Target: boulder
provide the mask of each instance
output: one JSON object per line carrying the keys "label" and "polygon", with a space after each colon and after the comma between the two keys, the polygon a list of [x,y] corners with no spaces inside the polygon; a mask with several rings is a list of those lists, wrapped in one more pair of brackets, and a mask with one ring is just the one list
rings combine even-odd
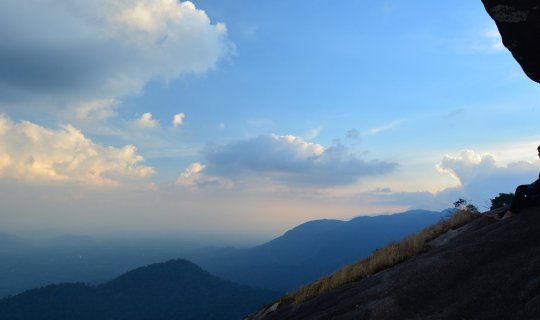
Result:
{"label": "boulder", "polygon": [[510,51],[529,78],[540,83],[540,1],[534,0],[482,0],[483,3],[488,13],[495,22],[502,37],[503,43]]}

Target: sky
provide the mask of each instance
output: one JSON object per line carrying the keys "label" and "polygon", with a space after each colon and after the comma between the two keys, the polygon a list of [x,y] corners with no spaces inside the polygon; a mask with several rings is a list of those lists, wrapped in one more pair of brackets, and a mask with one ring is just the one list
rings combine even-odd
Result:
{"label": "sky", "polygon": [[315,219],[349,219],[356,216],[394,213],[414,208],[443,210],[462,197],[484,210],[499,192],[512,192],[516,185],[535,181],[540,167],[536,150],[540,137],[537,130],[539,85],[528,79],[502,43],[498,31],[479,0],[446,2],[427,0],[361,1],[303,1],[203,0],[194,2],[171,0],[107,0],[85,1],[52,0],[0,1],[0,231],[15,233],[49,232],[93,234],[173,234],[236,241],[266,241],[301,223]]}

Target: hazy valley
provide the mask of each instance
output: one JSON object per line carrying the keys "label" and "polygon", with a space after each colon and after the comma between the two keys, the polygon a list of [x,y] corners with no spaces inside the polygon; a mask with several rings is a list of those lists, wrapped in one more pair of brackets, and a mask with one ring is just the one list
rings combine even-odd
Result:
{"label": "hazy valley", "polygon": [[179,240],[133,239],[115,240],[69,235],[55,237],[41,242],[2,234],[3,240],[0,244],[0,296],[14,295],[28,289],[55,283],[78,282],[97,284],[107,281],[128,271],[149,264],[180,258],[190,259],[205,269],[222,278],[240,283],[283,292],[294,289],[342,266],[355,261],[390,241],[399,239],[441,219],[449,211],[435,212],[417,210],[399,214],[374,217],[359,217],[350,221],[320,220],[307,222],[264,244],[244,249],[211,247]]}

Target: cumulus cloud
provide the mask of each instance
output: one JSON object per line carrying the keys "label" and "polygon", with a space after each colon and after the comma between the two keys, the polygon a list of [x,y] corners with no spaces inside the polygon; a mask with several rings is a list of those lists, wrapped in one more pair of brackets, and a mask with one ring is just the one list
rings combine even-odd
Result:
{"label": "cumulus cloud", "polygon": [[193,163],[184,170],[176,180],[176,186],[182,186],[189,187],[194,189],[198,189],[203,187],[214,186],[226,187],[227,188],[232,187],[232,182],[227,179],[207,175],[202,172],[206,166],[197,162]]}
{"label": "cumulus cloud", "polygon": [[50,100],[55,103],[69,103],[117,97],[138,92],[152,79],[171,80],[184,74],[205,72],[215,66],[218,61],[234,51],[234,47],[227,38],[226,26],[221,23],[212,23],[208,15],[189,1],[165,0],[105,0],[85,1],[29,0],[25,1],[0,1],[0,31],[0,48],[0,102],[23,106],[33,101]]}
{"label": "cumulus cloud", "polygon": [[537,179],[540,166],[538,162],[533,163],[524,161],[512,162],[505,165],[498,164],[495,156],[487,153],[479,153],[472,150],[464,150],[458,156],[447,155],[443,157],[440,163],[436,166],[439,172],[452,176],[459,184],[443,189],[435,193],[424,191],[398,192],[376,195],[379,204],[405,205],[410,207],[440,210],[447,207],[451,207],[453,202],[459,198],[463,198],[478,206],[483,210],[487,210],[491,204],[489,200],[501,193],[513,192],[518,185],[530,183]]}
{"label": "cumulus cloud", "polygon": [[537,163],[532,163],[523,161],[510,163],[505,166],[501,166],[497,165],[495,156],[486,153],[481,154],[471,150],[465,150],[458,156],[445,156],[437,166],[438,170],[449,174],[459,180],[460,184],[460,189],[466,197],[477,199],[488,200],[500,192],[513,192],[517,185],[530,183],[538,178],[538,173],[539,167]]}
{"label": "cumulus cloud", "polygon": [[69,181],[89,184],[112,185],[117,185],[125,181],[143,181],[155,173],[153,168],[141,164],[143,160],[134,146],[128,145],[121,148],[102,146],[85,137],[78,129],[70,125],[62,126],[58,129],[49,129],[27,121],[15,122],[0,114],[0,179],[7,179],[22,180],[27,182],[46,181]]}
{"label": "cumulus cloud", "polygon": [[154,116],[150,113],[148,112],[143,114],[140,118],[135,121],[136,126],[140,128],[154,128],[158,126],[159,122],[152,117]]}
{"label": "cumulus cloud", "polygon": [[174,127],[178,127],[178,126],[182,125],[185,117],[185,115],[184,113],[180,113],[173,116],[173,119],[172,123]]}
{"label": "cumulus cloud", "polygon": [[361,177],[388,173],[396,169],[396,163],[375,160],[367,161],[353,154],[344,146],[337,143],[327,148],[319,144],[306,142],[302,138],[290,135],[283,136],[273,135],[262,135],[252,139],[234,142],[226,145],[207,148],[203,153],[207,161],[207,170],[209,174],[234,179],[244,175],[264,176],[283,183],[298,185],[332,186],[353,184]]}
{"label": "cumulus cloud", "polygon": [[449,174],[460,181],[462,185],[468,184],[472,181],[474,181],[477,176],[483,175],[487,172],[493,171],[495,167],[495,157],[489,154],[479,154],[471,150],[465,150],[457,157],[448,155],[444,156],[441,162],[437,166],[438,170]]}

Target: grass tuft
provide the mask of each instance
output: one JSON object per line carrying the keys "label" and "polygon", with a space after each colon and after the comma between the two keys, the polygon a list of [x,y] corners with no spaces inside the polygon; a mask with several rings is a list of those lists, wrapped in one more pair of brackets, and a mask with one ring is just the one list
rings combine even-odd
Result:
{"label": "grass tuft", "polygon": [[411,258],[426,250],[429,242],[450,230],[458,228],[474,220],[480,216],[478,212],[463,210],[459,210],[450,216],[433,225],[426,228],[420,232],[407,237],[399,242],[390,242],[384,247],[375,251],[369,256],[353,264],[346,266],[329,276],[325,276],[308,285],[303,287],[298,290],[287,295],[281,299],[281,302],[293,301],[296,303],[300,303],[327,292],[333,289],[349,283],[361,280],[376,273],[386,269]]}

